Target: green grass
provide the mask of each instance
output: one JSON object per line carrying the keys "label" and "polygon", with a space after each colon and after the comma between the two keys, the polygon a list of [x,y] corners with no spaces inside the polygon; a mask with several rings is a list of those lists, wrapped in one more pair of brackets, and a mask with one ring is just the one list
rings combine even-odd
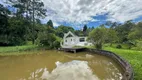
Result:
{"label": "green grass", "polygon": [[142,51],[131,50],[125,49],[118,49],[110,47],[104,47],[104,50],[110,51],[115,53],[119,55],[129,62],[133,68],[134,72],[134,80],[142,80]]}
{"label": "green grass", "polygon": [[22,46],[14,46],[4,47],[0,47],[0,55],[6,55],[3,53],[7,53],[16,52],[30,50],[35,49],[39,46],[33,45],[24,45]]}

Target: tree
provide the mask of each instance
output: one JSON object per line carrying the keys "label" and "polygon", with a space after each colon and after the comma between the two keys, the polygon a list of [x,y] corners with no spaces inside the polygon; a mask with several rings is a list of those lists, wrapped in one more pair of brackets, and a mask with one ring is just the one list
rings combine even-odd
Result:
{"label": "tree", "polygon": [[46,27],[46,25],[41,27],[43,27],[43,29],[38,33],[38,37],[37,40],[36,40],[38,45],[42,46],[46,46],[48,49],[59,48],[60,46],[60,38],[59,37],[55,35],[55,33],[54,29]]}
{"label": "tree", "polygon": [[[142,40],[142,22],[137,23],[134,27],[133,27],[128,35],[128,37],[129,41],[127,43],[129,47],[127,48],[131,49],[132,46],[136,46],[137,45],[138,46],[140,40]],[[139,45],[139,47],[140,47],[140,46]]]}
{"label": "tree", "polygon": [[118,40],[117,33],[114,29],[110,28],[107,30],[107,36],[106,41],[111,44],[109,45],[112,46],[112,43],[116,42]]}
{"label": "tree", "polygon": [[84,33],[80,30],[75,30],[75,34],[78,36],[84,36]]}
{"label": "tree", "polygon": [[135,39],[141,40],[142,38],[142,22],[139,22],[138,24],[133,27],[128,35],[128,38],[132,40],[137,40]]}
{"label": "tree", "polygon": [[1,46],[8,45],[8,38],[7,40],[8,36],[7,38],[8,34],[8,18],[9,20],[8,14],[10,14],[10,11],[2,5],[0,3],[0,44]]}
{"label": "tree", "polygon": [[89,34],[88,40],[92,42],[95,46],[97,49],[102,49],[102,46],[106,39],[107,35],[106,36],[107,30],[102,24],[101,26],[92,30]]}
{"label": "tree", "polygon": [[110,26],[111,29],[113,29],[120,25],[119,23],[115,22],[108,21],[104,24],[107,26]]}
{"label": "tree", "polygon": [[60,37],[61,38],[63,38],[64,34],[65,33],[70,32],[68,31],[74,32],[74,29],[73,28],[68,26],[60,25],[60,26],[56,28],[56,35]]}
{"label": "tree", "polygon": [[83,33],[85,37],[87,34],[87,25],[84,25],[83,29]]}
{"label": "tree", "polygon": [[133,27],[136,25],[130,21],[128,21],[126,22],[122,25],[117,26],[115,29],[116,30],[119,41],[119,43],[124,43],[128,41],[128,35]]}
{"label": "tree", "polygon": [[[35,34],[35,29],[34,31],[35,23],[35,16],[40,17],[42,17],[46,15],[46,9],[42,8],[44,7],[44,3],[39,0],[33,0],[32,5],[32,14],[33,18],[32,16],[33,20],[33,24],[32,33]],[[34,36],[32,36],[32,41],[34,45],[35,41],[36,37]]]}
{"label": "tree", "polygon": [[84,25],[83,30],[83,32],[86,32],[87,30],[87,25]]}
{"label": "tree", "polygon": [[94,28],[94,26],[92,26],[91,30],[95,29]]}
{"label": "tree", "polygon": [[31,36],[31,37],[33,44],[34,44],[36,37],[35,35],[37,35],[36,33],[37,33],[35,29],[35,18],[44,17],[46,14],[46,9],[44,9],[44,5],[42,1],[40,0],[15,0],[17,1],[13,0],[8,0],[11,2],[12,2],[14,7],[17,8],[17,13],[16,14],[21,17],[21,16],[26,15],[27,20],[29,20],[32,24],[32,26],[30,27],[32,27],[30,32],[33,34],[35,34]]}
{"label": "tree", "polygon": [[29,23],[26,19],[22,18],[18,17],[20,18],[16,17],[11,17],[9,20],[8,32],[7,30],[8,34],[8,40],[10,45],[21,45],[26,43],[28,32],[28,27],[29,29],[28,25]]}
{"label": "tree", "polygon": [[52,20],[49,20],[47,23],[47,27],[54,28],[53,25]]}

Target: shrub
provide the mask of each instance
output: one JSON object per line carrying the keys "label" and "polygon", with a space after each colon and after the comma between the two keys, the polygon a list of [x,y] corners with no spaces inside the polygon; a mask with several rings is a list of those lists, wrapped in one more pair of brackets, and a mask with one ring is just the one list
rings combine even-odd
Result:
{"label": "shrub", "polygon": [[102,44],[97,44],[95,45],[96,49],[102,49]]}
{"label": "shrub", "polygon": [[120,44],[116,46],[116,48],[121,49],[122,47]]}
{"label": "shrub", "polygon": [[40,46],[45,46],[49,49],[57,48],[60,47],[60,38],[55,35],[56,34],[44,32],[40,32],[38,35],[38,37],[36,41],[36,43]]}
{"label": "shrub", "polygon": [[56,49],[60,47],[60,41],[57,40],[53,42],[54,49],[55,47]]}

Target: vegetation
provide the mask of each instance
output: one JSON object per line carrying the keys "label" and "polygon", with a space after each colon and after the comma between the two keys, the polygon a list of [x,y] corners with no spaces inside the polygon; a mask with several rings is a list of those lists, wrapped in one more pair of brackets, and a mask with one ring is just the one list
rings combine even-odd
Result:
{"label": "vegetation", "polygon": [[[136,80],[140,80],[142,79],[141,74],[142,76],[142,67],[141,69],[142,65],[142,59],[141,61],[142,55],[142,44],[141,46],[142,42],[142,22],[136,23],[131,22],[133,21],[128,21],[123,24],[111,23],[109,23],[110,28],[106,28],[101,26],[92,30],[89,34],[89,35],[88,39],[92,41],[91,42],[96,46],[92,48],[94,48],[101,49],[103,45],[105,47],[102,49],[106,50],[111,51],[121,56],[127,60],[132,66],[134,70],[134,75],[135,73],[134,78]],[[98,46],[99,43],[99,48]]]}
{"label": "vegetation", "polygon": [[60,25],[61,26],[57,26],[59,27],[54,29],[57,30],[55,32],[57,33],[55,33],[58,37],[63,38],[64,34],[65,33],[70,32],[68,31],[74,32],[74,29],[73,28],[68,26]]}
{"label": "vegetation", "polygon": [[37,44],[40,46],[45,46],[49,48],[47,49],[59,48],[60,47],[60,43],[61,39],[57,36],[55,35],[54,30],[50,28],[47,28],[45,29],[41,32],[39,32],[37,40]]}
{"label": "vegetation", "polygon": [[[142,78],[141,74],[142,76],[142,71],[141,73],[142,69],[141,66],[142,68],[142,58],[141,60],[142,56],[142,51],[134,50],[130,49],[132,50],[127,49],[125,45],[122,45],[122,48],[124,49],[117,49],[116,46],[118,45],[114,44],[110,47],[110,45],[108,44],[104,44],[103,48],[101,49],[113,52],[120,56],[130,63],[133,69],[134,73],[134,80],[141,80]],[[90,47],[86,47],[89,48],[94,48],[94,46],[88,46]]]}
{"label": "vegetation", "polygon": [[24,45],[22,46],[12,46],[4,47],[0,47],[0,55],[8,55],[6,54],[4,53],[17,52],[21,51],[32,50],[38,48],[38,46],[34,45]]}
{"label": "vegetation", "polygon": [[110,47],[114,42],[114,44],[118,44],[117,47],[120,48],[121,48],[121,45],[127,45],[128,47],[128,49],[134,49],[134,48],[138,50],[142,50],[140,48],[139,42],[140,43],[142,39],[142,31],[141,33],[142,27],[141,28],[142,22],[140,22],[136,24],[131,21],[128,21],[123,24],[112,23],[110,24],[109,22],[110,28],[107,28],[103,25],[102,25],[98,27],[93,29],[89,34],[89,35],[88,39],[95,45],[97,49],[101,49],[103,47],[101,47],[103,44],[110,43]]}
{"label": "vegetation", "polygon": [[104,42],[106,38],[106,29],[103,25],[100,27],[96,28],[92,30],[89,34],[88,41],[89,39],[91,43],[92,42],[95,46],[97,49],[102,49],[102,45]]}
{"label": "vegetation", "polygon": [[142,68],[142,58],[141,60],[142,56],[142,51],[131,50],[125,49],[118,49],[110,47],[104,47],[104,51],[105,50],[111,51],[121,56],[127,60],[132,66],[134,70],[134,80],[141,80],[142,78],[141,74],[142,76],[142,71],[141,73],[142,69],[141,66]]}
{"label": "vegetation", "polygon": [[60,47],[60,43],[62,36],[63,38],[64,33],[66,33],[69,31],[75,32],[73,31],[75,30],[71,27],[64,26],[62,25],[57,28],[54,28],[54,26],[52,20],[50,20],[46,23],[48,24],[41,24],[40,20],[39,19],[40,17],[44,17],[46,12],[46,9],[44,9],[44,5],[42,1],[40,0],[28,0],[20,1],[22,0],[17,0],[17,2],[14,1],[16,0],[8,0],[12,3],[12,7],[16,8],[17,9],[15,12],[11,11],[2,5],[0,3],[0,38],[1,38],[0,42],[0,46],[15,46],[26,45],[26,42],[31,40],[34,45],[38,45],[43,47],[45,46],[49,48],[50,49],[56,48]]}

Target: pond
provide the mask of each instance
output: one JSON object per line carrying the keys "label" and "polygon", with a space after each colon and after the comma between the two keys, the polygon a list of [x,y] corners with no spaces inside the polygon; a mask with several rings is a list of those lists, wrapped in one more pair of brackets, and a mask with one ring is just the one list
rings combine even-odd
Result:
{"label": "pond", "polygon": [[28,51],[25,53],[39,53],[37,54],[33,54],[17,56],[10,56],[0,57],[0,80],[121,80],[123,71],[119,65],[116,62],[109,58],[101,55],[96,54],[92,54],[88,52],[80,52],[75,54],[73,53],[61,52],[59,51],[49,50],[41,51]]}

